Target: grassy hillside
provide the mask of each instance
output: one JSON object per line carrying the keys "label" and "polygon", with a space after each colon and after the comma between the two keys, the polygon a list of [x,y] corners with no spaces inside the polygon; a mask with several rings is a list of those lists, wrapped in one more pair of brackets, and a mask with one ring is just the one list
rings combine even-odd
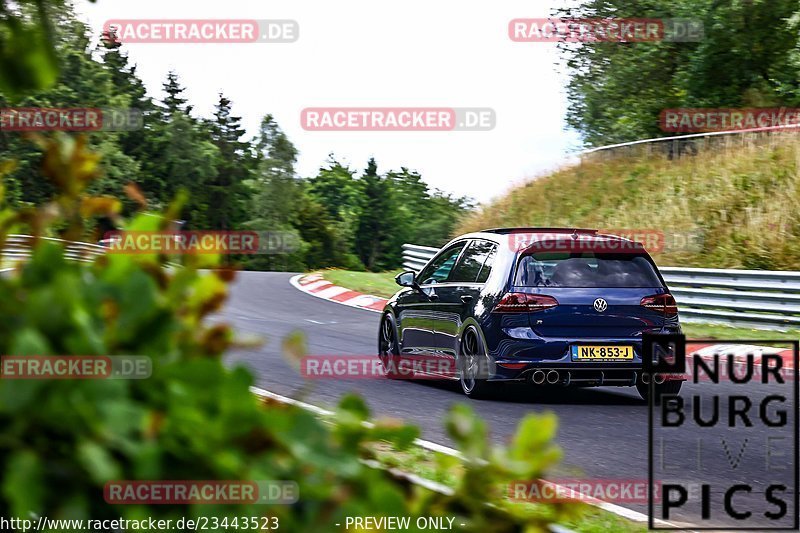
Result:
{"label": "grassy hillside", "polygon": [[667,250],[653,256],[660,265],[788,270],[800,270],[800,139],[793,136],[753,146],[742,146],[714,153],[708,152],[671,162],[662,156],[640,157],[620,157],[606,160],[594,159],[529,182],[465,219],[456,233],[498,226],[569,226],[602,228],[657,229],[666,233],[696,231],[703,233],[701,250]]}

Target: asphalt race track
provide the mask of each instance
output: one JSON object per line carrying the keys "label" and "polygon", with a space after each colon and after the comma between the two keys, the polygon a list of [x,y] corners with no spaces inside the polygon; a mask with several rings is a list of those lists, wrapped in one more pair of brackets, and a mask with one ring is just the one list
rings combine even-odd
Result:
{"label": "asphalt race track", "polygon": [[[602,388],[570,389],[511,386],[502,399],[487,401],[467,400],[456,383],[394,381],[381,379],[335,380],[315,380],[309,385],[281,354],[281,339],[298,328],[306,333],[310,355],[375,355],[380,314],[319,299],[299,291],[288,282],[293,274],[242,272],[232,288],[230,301],[218,318],[230,323],[242,334],[258,334],[268,342],[254,351],[238,351],[230,356],[230,363],[244,363],[253,369],[258,387],[324,407],[332,406],[349,390],[363,395],[375,416],[400,418],[422,427],[422,438],[452,446],[442,427],[446,410],[454,403],[468,401],[490,426],[492,440],[502,444],[513,434],[516,424],[527,412],[554,410],[560,421],[558,440],[565,453],[560,471],[550,474],[550,479],[647,480],[648,409],[634,388]],[[722,408],[721,425],[714,428],[683,427],[665,434],[664,469],[678,468],[673,477],[687,482],[710,483],[714,524],[744,525],[722,516],[721,492],[736,483],[748,483],[754,487],[749,496],[741,492],[732,499],[738,509],[754,511],[750,521],[778,508],[764,500],[766,487],[757,480],[766,478],[765,467],[788,487],[780,496],[788,503],[788,514],[783,527],[790,526],[795,507],[793,451],[793,402],[779,406],[789,413],[788,428],[767,428],[758,417],[758,402],[766,392],[763,385],[713,385],[713,393],[749,395],[754,405],[750,411],[753,427],[727,428],[727,408]],[[710,389],[704,384],[685,383],[681,394],[688,402],[695,393],[706,399]],[[671,521],[690,520],[696,524],[700,506],[687,507],[689,514],[678,512],[670,517]],[[646,504],[618,503],[646,514]],[[698,460],[698,437],[704,440]],[[768,436],[771,456],[765,457]]]}

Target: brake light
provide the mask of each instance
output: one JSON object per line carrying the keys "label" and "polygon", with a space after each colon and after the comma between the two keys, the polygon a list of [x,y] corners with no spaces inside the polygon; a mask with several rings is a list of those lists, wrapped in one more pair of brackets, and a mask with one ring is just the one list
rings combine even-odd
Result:
{"label": "brake light", "polygon": [[492,312],[503,313],[525,313],[536,312],[552,308],[558,306],[558,301],[554,298],[550,296],[544,295],[521,293],[508,293],[503,296]]}
{"label": "brake light", "polygon": [[677,315],[678,311],[676,302],[673,296],[668,293],[655,295],[642,298],[640,304],[644,307],[655,310],[660,311],[665,315]]}

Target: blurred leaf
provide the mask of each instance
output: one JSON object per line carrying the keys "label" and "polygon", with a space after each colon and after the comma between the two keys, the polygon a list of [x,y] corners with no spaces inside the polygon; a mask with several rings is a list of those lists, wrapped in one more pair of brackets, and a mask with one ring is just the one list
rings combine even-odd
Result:
{"label": "blurred leaf", "polygon": [[28,517],[30,512],[39,513],[42,509],[42,498],[47,487],[44,481],[42,466],[34,452],[29,450],[20,450],[9,457],[3,477],[2,493],[10,504],[10,509],[12,514],[19,517]]}
{"label": "blurred leaf", "polygon": [[488,449],[487,444],[487,435],[486,424],[477,416],[472,408],[464,404],[456,404],[449,411],[445,421],[445,426],[450,437],[458,444],[458,448],[466,455],[473,458],[480,458],[485,456]]}
{"label": "blurred leaf", "polygon": [[286,335],[282,342],[282,352],[286,360],[295,368],[299,368],[300,366],[301,359],[307,355],[308,351],[305,333],[300,330],[295,330]]}
{"label": "blurred leaf", "polygon": [[[365,421],[369,416],[369,409],[364,399],[359,396],[352,394],[346,394],[340,401],[338,407],[339,413],[348,413],[354,417],[359,421]],[[305,347],[303,347],[303,352],[305,352]]]}
{"label": "blurred leaf", "polygon": [[27,93],[48,88],[55,83],[59,70],[51,39],[40,25],[26,23],[15,17],[6,15],[6,18],[0,19],[0,92],[13,96],[22,96]]}
{"label": "blurred leaf", "polygon": [[104,447],[92,441],[82,441],[78,447],[78,455],[79,459],[88,473],[96,484],[102,485],[109,481],[119,479],[120,475],[119,469],[112,457]]}
{"label": "blurred leaf", "polygon": [[105,197],[91,197],[81,199],[80,212],[82,217],[89,218],[100,215],[109,216],[119,213],[121,209],[121,202],[115,198]]}
{"label": "blurred leaf", "polygon": [[139,187],[134,183],[127,183],[123,189],[126,195],[137,203],[143,208],[147,208],[147,201],[144,195]]}

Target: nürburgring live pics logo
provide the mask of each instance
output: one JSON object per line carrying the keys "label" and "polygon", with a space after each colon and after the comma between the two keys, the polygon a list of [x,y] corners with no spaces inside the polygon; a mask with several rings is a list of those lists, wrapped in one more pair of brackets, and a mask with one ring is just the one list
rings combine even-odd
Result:
{"label": "n\u00fcrburgring live pics logo", "polygon": [[[798,512],[798,438],[798,341],[777,340],[773,341],[689,341],[689,350],[683,335],[644,335],[643,342],[643,372],[686,375],[688,362],[691,380],[681,395],[665,394],[659,401],[654,397],[655,379],[650,381],[648,454],[649,480],[649,528],[658,530],[673,529],[754,531],[797,530],[800,523]],[[717,344],[714,353],[690,349],[693,344]],[[654,487],[659,487],[660,498],[653,498]]]}

